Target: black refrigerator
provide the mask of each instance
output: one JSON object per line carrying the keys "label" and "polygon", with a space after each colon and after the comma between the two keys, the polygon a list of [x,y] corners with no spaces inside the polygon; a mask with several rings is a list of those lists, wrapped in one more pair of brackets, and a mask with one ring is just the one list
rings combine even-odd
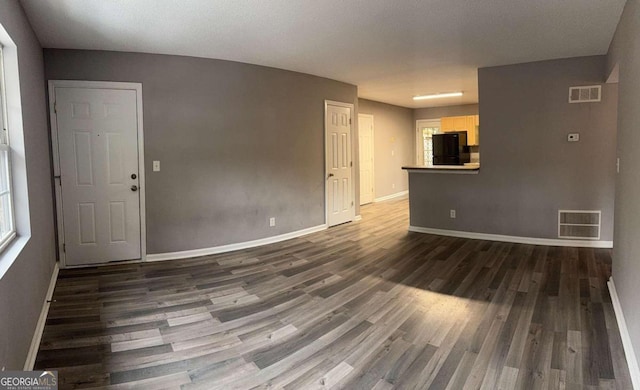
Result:
{"label": "black refrigerator", "polygon": [[467,131],[461,131],[459,132],[449,132],[441,134],[435,134],[432,136],[433,148],[433,165],[462,165],[470,161],[469,147],[467,145]]}

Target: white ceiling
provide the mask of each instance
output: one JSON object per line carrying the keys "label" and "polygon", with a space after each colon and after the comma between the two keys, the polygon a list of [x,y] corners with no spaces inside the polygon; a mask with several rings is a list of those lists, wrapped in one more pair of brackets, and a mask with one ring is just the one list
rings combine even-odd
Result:
{"label": "white ceiling", "polygon": [[[302,72],[347,82],[358,86],[360,97],[408,107],[425,107],[477,102],[477,68],[482,67],[606,53],[626,0],[209,0],[22,0],[23,5],[41,43],[45,48],[74,48],[171,54],[231,60]],[[464,90],[464,97],[415,102],[411,99],[414,95]]]}

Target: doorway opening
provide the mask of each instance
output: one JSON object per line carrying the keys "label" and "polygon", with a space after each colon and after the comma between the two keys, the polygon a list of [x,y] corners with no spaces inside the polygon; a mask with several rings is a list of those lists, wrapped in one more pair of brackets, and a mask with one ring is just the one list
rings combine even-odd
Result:
{"label": "doorway opening", "polygon": [[359,149],[360,194],[360,205],[368,204],[373,202],[375,198],[374,182],[374,119],[373,115],[365,114],[358,114],[358,121]]}

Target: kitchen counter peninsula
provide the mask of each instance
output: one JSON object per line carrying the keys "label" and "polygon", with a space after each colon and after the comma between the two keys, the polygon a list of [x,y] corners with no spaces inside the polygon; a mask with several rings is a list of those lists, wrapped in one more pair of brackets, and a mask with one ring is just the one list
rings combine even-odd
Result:
{"label": "kitchen counter peninsula", "polygon": [[479,164],[472,164],[468,165],[433,165],[421,166],[419,165],[403,166],[402,169],[406,170],[410,173],[429,173],[452,174],[475,174],[479,173],[480,168]]}

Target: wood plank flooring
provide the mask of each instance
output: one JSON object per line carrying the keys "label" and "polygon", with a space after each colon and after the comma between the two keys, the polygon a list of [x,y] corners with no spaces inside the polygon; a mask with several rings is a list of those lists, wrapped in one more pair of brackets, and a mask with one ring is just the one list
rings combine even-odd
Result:
{"label": "wood plank flooring", "polygon": [[611,273],[610,250],[549,247],[493,242],[408,233],[408,200],[396,200],[362,207],[362,220],[289,241],[252,249],[196,259],[66,270],[61,271],[35,365],[37,369],[58,369],[62,388],[221,389],[536,389],[632,389],[606,281]]}

